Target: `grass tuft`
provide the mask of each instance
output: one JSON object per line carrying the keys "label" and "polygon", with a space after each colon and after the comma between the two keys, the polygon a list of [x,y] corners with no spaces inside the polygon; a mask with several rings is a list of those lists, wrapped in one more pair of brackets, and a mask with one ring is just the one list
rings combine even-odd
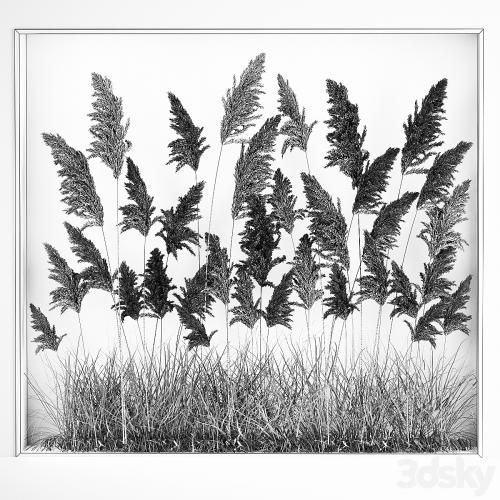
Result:
{"label": "grass tuft", "polygon": [[335,351],[329,358],[317,340],[303,349],[290,345],[287,353],[276,347],[256,357],[248,346],[231,356],[229,379],[223,353],[212,351],[189,353],[164,348],[161,366],[158,357],[142,357],[127,361],[124,374],[127,432],[128,441],[125,447],[122,441],[119,362],[116,354],[81,360],[69,359],[52,371],[57,375],[52,398],[31,386],[58,431],[34,443],[36,449],[83,452],[436,452],[472,450],[475,446],[476,379],[456,366],[456,357],[449,361],[427,364],[421,359],[413,360],[394,351],[379,364],[365,352],[351,367],[343,367]]}

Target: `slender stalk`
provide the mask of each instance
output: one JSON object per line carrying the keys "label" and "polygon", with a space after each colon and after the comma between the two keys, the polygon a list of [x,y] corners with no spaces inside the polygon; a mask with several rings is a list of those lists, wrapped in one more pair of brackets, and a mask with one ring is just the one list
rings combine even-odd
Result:
{"label": "slender stalk", "polygon": [[[416,218],[418,211],[419,210],[415,209],[415,213],[412,222],[407,240],[405,246],[405,248],[403,256],[400,267],[403,269],[404,264],[408,248],[409,243],[414,225],[416,220]],[[393,326],[394,320],[394,315],[391,319],[391,323],[390,325],[388,338],[387,351],[388,352],[390,346]],[[395,307],[394,305],[393,309],[394,311]]]}
{"label": "slender stalk", "polygon": [[120,284],[119,280],[120,276],[120,241],[119,236],[120,232],[119,227],[119,181],[117,176],[116,181],[116,238],[117,260],[118,286],[118,297],[120,297]]}
{"label": "slender stalk", "polygon": [[381,318],[383,305],[379,303],[379,308],[377,321],[376,328],[376,361],[378,365],[379,354],[380,348],[380,338]]}
{"label": "slender stalk", "polygon": [[[409,419],[410,407],[411,389],[412,391],[411,384],[411,377],[409,373],[410,371],[410,363],[412,355],[413,341],[411,333],[409,338],[410,344],[407,353],[408,357],[407,362],[407,382],[408,386],[407,390],[408,392],[407,397],[406,414],[407,434],[408,446],[410,443],[410,430],[409,423],[410,425]],[[414,321],[415,329],[416,327],[418,314]]]}
{"label": "slender stalk", "polygon": [[410,229],[406,243],[404,252],[403,257],[401,263],[401,268],[403,268],[404,263],[408,248],[409,243],[412,233],[418,211],[417,207],[416,209],[415,207],[415,211],[414,215]]}
{"label": "slender stalk", "polygon": [[293,249],[294,254],[295,256],[296,249],[294,241],[293,235],[292,233],[288,233],[290,234],[290,237]]}
{"label": "slender stalk", "polygon": [[155,330],[154,333],[153,344],[151,352],[149,358],[150,356],[150,361],[148,369],[147,382],[147,388],[148,386],[147,395],[147,401],[148,423],[148,431],[149,429],[149,390],[151,375],[152,369],[154,364],[153,360],[154,352],[158,322],[158,318],[156,318]]}
{"label": "slender stalk", "polygon": [[387,356],[390,348],[392,344],[391,341],[392,332],[394,320],[394,316],[392,316],[390,325],[388,337],[386,351],[386,358]]}
{"label": "slender stalk", "polygon": [[[144,278],[146,274],[146,247],[147,233],[144,236],[144,243],[142,249],[142,290],[144,295]],[[142,349],[144,353],[144,357],[148,355],[148,349],[146,343],[146,318],[144,315],[142,318]],[[147,420],[148,432],[151,432],[151,427],[149,417],[149,376],[151,372],[149,372],[148,377],[146,388],[146,416]],[[141,330],[139,327],[139,320],[137,320],[137,327],[140,334]]]}
{"label": "slender stalk", "polygon": [[412,380],[410,375],[409,374],[411,357],[412,357],[413,344],[413,340],[411,340],[409,356],[408,361],[408,384],[407,407],[407,434],[408,444],[410,444],[410,407],[412,392]]}
{"label": "slender stalk", "polygon": [[[143,287],[142,293],[144,293],[144,282],[146,263],[146,245],[147,235],[144,236],[143,253]],[[144,315],[143,318],[143,330],[144,342],[145,344],[146,334],[146,319]]]}
{"label": "slender stalk", "polygon": [[[387,357],[391,344],[392,328],[393,330],[394,315],[391,319],[391,320],[388,337],[387,347],[386,352],[386,357]],[[404,176],[402,173],[399,186],[398,191],[397,199],[399,200],[403,182]],[[406,254],[406,249],[408,245],[409,239],[408,237],[408,239],[405,250],[405,256]],[[404,264],[404,256],[403,259],[401,266]],[[393,310],[396,309],[394,305]],[[412,223],[412,227],[413,229],[413,225]],[[411,235],[411,231],[410,229],[410,233]]]}
{"label": "slender stalk", "polygon": [[262,339],[262,286],[260,286],[260,293],[259,312],[259,358],[261,357],[262,351],[261,347]]}
{"label": "slender stalk", "polygon": [[402,174],[401,177],[399,186],[398,191],[397,199],[399,200],[402,187],[403,180],[404,176],[404,174]]}
{"label": "slender stalk", "polygon": [[446,351],[447,335],[444,335],[444,341],[442,357],[442,363],[441,363],[443,368],[444,368],[445,358]]}
{"label": "slender stalk", "polygon": [[[110,256],[109,254],[107,242],[104,231],[103,226],[101,226],[101,230],[107,258],[107,260],[111,275],[115,274],[111,270]],[[117,326],[119,323],[118,319],[119,317],[118,315],[119,313],[116,306],[117,306],[115,298],[115,293],[113,289],[110,292],[110,294],[112,299],[116,317],[117,317]],[[117,330],[117,334],[119,335],[118,330]],[[119,329],[118,325],[117,329]]]}
{"label": "slender stalk", "polygon": [[108,265],[110,268],[111,269],[110,255],[109,252],[107,242],[104,231],[103,226],[101,226],[101,230],[106,253]]}
{"label": "slender stalk", "polygon": [[[355,347],[354,346],[354,316],[355,315],[351,314],[351,342],[352,346],[351,359],[353,362],[355,357],[354,352]],[[347,282],[348,289],[351,291],[349,293],[353,292],[352,291],[348,270],[346,270]],[[347,337],[346,339],[346,351],[347,349]],[[347,334],[347,326],[346,328],[346,336]],[[332,330],[333,328],[333,322],[332,324]],[[351,224],[352,222],[352,217],[351,219]],[[353,285],[354,287],[354,282]]]}
{"label": "slender stalk", "polygon": [[163,322],[163,318],[160,318],[160,348],[159,363],[159,367],[161,370],[161,364],[163,345],[163,327],[162,329]]}
{"label": "slender stalk", "polygon": [[[353,288],[358,272],[359,272],[361,279],[362,275],[362,265],[361,242],[361,237],[360,216],[358,212],[357,216],[358,228],[358,244],[359,266],[358,271],[353,281]],[[363,304],[361,301],[360,306],[360,340],[361,352],[363,349]]]}
{"label": "slender stalk", "polygon": [[229,262],[231,265],[232,259],[232,255],[233,241],[235,222],[235,218],[232,218],[232,226],[230,239],[229,252]]}
{"label": "slender stalk", "polygon": [[[442,396],[439,400],[439,411],[440,427],[440,431],[441,435],[442,435],[444,431],[444,427],[442,411],[442,398],[443,400]],[[446,349],[447,335],[444,336],[444,341],[442,357],[441,370],[445,371],[444,370],[445,356]]]}
{"label": "slender stalk", "polygon": [[[231,405],[232,403],[229,398],[230,398],[231,387],[230,386],[229,372],[230,364],[230,354],[229,327],[229,323],[228,304],[225,304],[225,311],[226,333],[226,354],[228,385],[228,404]],[[231,265],[232,259],[232,252],[233,240],[235,223],[235,219],[233,216],[232,221],[232,226],[230,239],[229,250],[229,265]],[[230,427],[231,407],[229,407],[228,414],[228,432],[230,435]],[[205,295],[205,303],[207,299]]]}
{"label": "slender stalk", "polygon": [[[351,332],[352,354],[351,352],[353,365],[354,365],[355,355],[354,322],[354,314],[351,314]],[[354,213],[353,211],[350,221],[348,229],[346,235],[346,243],[348,241],[352,226],[354,218]],[[349,275],[349,271],[350,270],[346,269],[346,273],[347,277],[349,293],[351,293],[353,288],[351,288]],[[330,337],[330,346],[331,342],[336,317],[332,321]],[[354,283],[357,277],[357,275],[360,269],[361,263],[360,263],[354,279],[353,286],[354,288]],[[360,349],[362,351],[363,346],[361,338]]]}
{"label": "slender stalk", "polygon": [[308,336],[308,342],[310,343],[311,338],[310,337],[310,309],[305,309],[306,321],[307,330]]}
{"label": "slender stalk", "polygon": [[[322,273],[321,257],[318,256],[319,270],[319,275],[320,287],[323,294],[324,294],[323,284]],[[321,306],[322,326],[322,335],[324,339],[325,333],[325,328],[324,311],[324,307],[323,300],[321,300]]]}
{"label": "slender stalk", "polygon": [[126,336],[123,324],[123,321],[121,321],[121,330],[123,338],[124,339],[126,348],[130,358],[132,358],[132,354],[129,343],[128,342],[127,336]]}
{"label": "slender stalk", "polygon": [[334,360],[334,365],[335,365],[338,358],[338,351],[342,341],[343,334],[345,327],[346,323],[346,319],[344,319],[343,322],[340,334],[339,341],[336,347],[336,350]]}
{"label": "slender stalk", "polygon": [[[115,298],[115,292],[112,290],[109,292],[112,299],[113,304],[113,308],[115,311],[116,322],[117,328],[117,335],[120,335],[120,329],[124,339],[130,356],[131,356],[131,352],[122,322],[121,322],[117,306],[117,302]],[[101,230],[105,247],[107,259],[108,264],[110,269],[110,273],[113,275],[112,268],[111,270],[110,260],[107,242],[104,231],[101,225]]]}
{"label": "slender stalk", "polygon": [[[293,249],[294,255],[295,257],[296,249],[293,236],[293,234],[292,233],[289,233]],[[309,321],[307,312],[305,308],[304,307],[304,312],[307,326],[308,332],[308,338],[309,336]]]}
{"label": "slender stalk", "polygon": [[[197,248],[198,262],[198,269],[202,268],[201,267],[200,247],[199,244]],[[199,218],[197,218],[197,232],[199,238],[200,236],[200,227]],[[198,183],[197,174],[197,170],[194,171],[195,179],[195,185],[199,184]],[[197,210],[199,214],[199,202],[197,205]]]}
{"label": "slender stalk", "polygon": [[359,263],[358,266],[352,282],[352,285],[349,285],[350,282],[349,277],[347,275],[348,281],[349,293],[352,293],[357,279],[360,274],[361,269],[361,265]]}
{"label": "slender stalk", "polygon": [[[211,200],[209,216],[208,233],[210,239],[214,201],[218,174],[222,152],[223,144],[221,144],[219,152],[214,181]],[[206,256],[206,261],[205,278],[205,285],[208,281],[208,274],[209,270],[208,261],[208,254],[209,256],[208,248],[209,240],[207,243]],[[207,294],[205,291],[205,309],[207,305]]]}
{"label": "slender stalk", "polygon": [[[220,161],[222,154],[222,149],[224,145],[222,143],[219,150],[219,157],[217,160],[217,167],[215,168],[214,185],[212,189],[212,199],[210,202],[210,214],[208,218],[208,237],[209,239],[212,229],[212,216],[214,208],[215,190],[217,183],[217,179],[219,172]],[[208,243],[210,243],[210,239],[207,243],[207,247],[205,263],[207,264],[205,268],[205,285],[208,281]],[[207,306],[207,294],[205,291],[205,309]],[[198,232],[199,235],[199,229]],[[231,261],[231,259],[228,260]]]}
{"label": "slender stalk", "polygon": [[[125,413],[126,409],[125,402],[123,368],[123,351],[121,330],[119,327],[118,332],[118,343],[120,362],[120,382],[121,404],[122,432],[123,445],[127,445],[127,436],[126,417]],[[119,180],[117,175],[116,180],[116,227],[117,261],[118,283],[118,299],[120,296],[120,255],[119,236],[120,232],[119,223]]]}
{"label": "slender stalk", "polygon": [[180,324],[178,330],[176,338],[176,341],[174,358],[175,360],[177,355],[179,343],[180,341],[180,337],[182,329],[182,324]]}
{"label": "slender stalk", "polygon": [[225,312],[226,334],[226,368],[227,380],[228,402],[228,420],[227,427],[228,437],[232,436],[231,435],[231,428],[232,406],[232,390],[230,376],[230,355],[229,348],[230,350],[229,337],[229,319],[228,304],[225,304]]}
{"label": "slender stalk", "polygon": [[[228,433],[230,436],[230,423],[232,406],[232,397],[230,381],[229,373],[230,365],[230,352],[229,329],[229,320],[228,305],[230,304],[225,304],[225,311],[226,333],[226,360],[227,364],[228,402],[229,407],[228,412]],[[235,219],[233,216],[232,220],[232,224],[230,240],[229,251],[229,264],[231,267],[232,259],[232,252],[233,240],[235,223]]]}
{"label": "slender stalk", "polygon": [[229,343],[229,313],[228,304],[225,304],[225,309],[226,337],[226,341],[227,345],[226,354],[227,370],[229,376],[230,357],[229,348],[230,344]]}
{"label": "slender stalk", "polygon": [[159,319],[157,316],[156,320],[154,333],[152,349],[151,354],[151,362],[152,364],[152,359],[154,355],[154,353],[156,342],[157,330]]}
{"label": "slender stalk", "polygon": [[[325,328],[324,309],[324,305],[321,299],[321,306],[322,332],[323,340],[325,337]],[[318,256],[318,261],[320,268],[320,273],[319,277],[321,290],[324,294],[322,275],[321,268],[321,258],[322,257]],[[304,150],[306,161],[308,173],[310,176],[311,171],[308,157],[307,150]],[[309,326],[310,320],[309,315],[310,311],[309,310],[306,321],[307,319],[308,338],[310,343],[310,330],[309,332],[310,324]],[[292,238],[292,243],[295,254],[295,246],[292,235],[290,234]]]}
{"label": "slender stalk", "polygon": [[351,316],[351,365],[354,366],[355,362],[355,349],[354,330],[354,317],[352,313]]}
{"label": "slender stalk", "polygon": [[347,332],[348,334],[347,328],[347,324],[346,322],[345,333],[345,353],[344,368],[347,369],[348,359],[348,337]]}
{"label": "slender stalk", "polygon": [[305,150],[304,152],[305,154],[307,166],[309,176],[310,174],[310,167],[308,157],[307,150]]}
{"label": "slender stalk", "polygon": [[209,216],[208,232],[210,235],[211,229],[212,217],[213,213],[213,209],[215,194],[218,175],[223,146],[223,144],[221,144],[219,152],[218,158],[214,180],[210,209]]}
{"label": "slender stalk", "polygon": [[330,356],[331,352],[332,342],[334,330],[334,328],[336,321],[337,317],[335,315],[332,320],[332,324],[331,326],[329,344],[328,353],[328,357]]}
{"label": "slender stalk", "polygon": [[143,347],[143,351],[146,352],[145,341],[145,336],[143,336],[140,328],[138,319],[137,318],[136,322],[139,335]]}
{"label": "slender stalk", "polygon": [[81,320],[80,312],[77,313],[78,318],[79,326],[80,333],[78,342],[77,347],[76,356],[78,359],[78,355],[80,342],[81,341],[84,353],[84,356],[86,356],[86,350],[83,336],[83,332]]}
{"label": "slender stalk", "polygon": [[354,217],[354,213],[352,213],[350,222],[346,235],[346,241],[348,240],[352,226],[353,221]]}

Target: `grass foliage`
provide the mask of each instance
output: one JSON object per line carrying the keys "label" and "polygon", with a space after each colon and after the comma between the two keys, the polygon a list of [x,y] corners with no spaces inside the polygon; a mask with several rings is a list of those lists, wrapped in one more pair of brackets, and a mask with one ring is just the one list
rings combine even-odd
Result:
{"label": "grass foliage", "polygon": [[[158,452],[428,452],[472,449],[476,445],[470,424],[475,419],[475,378],[460,372],[454,359],[444,364],[429,365],[395,352],[387,364],[377,365],[372,358],[358,359],[352,370],[346,370],[335,356],[325,357],[320,344],[309,345],[309,349],[292,347],[290,354],[268,351],[259,358],[247,347],[240,350],[229,366],[229,380],[223,353],[212,351],[194,356],[167,348],[160,365],[158,357],[131,359],[125,368],[126,403],[128,444],[124,450],[122,441],[119,387],[119,365],[116,357],[67,361],[56,371],[55,401],[39,394],[57,430],[53,437],[46,438],[36,445],[42,448],[85,452],[102,451]],[[471,428],[470,437],[462,432],[464,425]],[[407,401],[411,401],[411,411],[407,412]]]}

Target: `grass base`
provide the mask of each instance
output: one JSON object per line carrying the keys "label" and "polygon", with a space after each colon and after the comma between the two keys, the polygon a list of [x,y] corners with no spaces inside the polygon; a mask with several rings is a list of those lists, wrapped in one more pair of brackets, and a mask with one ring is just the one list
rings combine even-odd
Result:
{"label": "grass base", "polygon": [[450,440],[441,440],[440,436],[413,438],[409,443],[391,439],[381,442],[352,440],[348,444],[341,438],[332,436],[326,441],[320,438],[315,441],[298,439],[293,436],[281,436],[268,442],[258,435],[253,438],[247,436],[244,440],[233,437],[228,440],[226,436],[221,435],[217,441],[208,441],[202,436],[187,436],[175,439],[171,436],[160,439],[155,439],[141,433],[137,435],[129,435],[129,442],[125,448],[120,440],[108,440],[103,443],[99,441],[98,445],[91,439],[82,442],[82,435],[76,440],[68,439],[63,436],[55,436],[43,439],[34,449],[42,451],[83,452],[120,452],[143,453],[322,453],[438,453],[473,452],[477,449],[474,441],[466,438],[461,438]]}

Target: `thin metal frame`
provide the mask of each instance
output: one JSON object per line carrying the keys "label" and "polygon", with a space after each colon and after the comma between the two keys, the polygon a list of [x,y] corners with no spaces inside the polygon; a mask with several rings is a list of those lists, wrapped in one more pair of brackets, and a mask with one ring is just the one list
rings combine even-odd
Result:
{"label": "thin metal frame", "polygon": [[27,287],[26,258],[26,242],[27,232],[26,217],[27,191],[26,187],[27,173],[27,149],[26,132],[28,107],[27,102],[27,36],[52,34],[67,35],[75,34],[82,35],[136,34],[145,35],[192,34],[228,35],[247,34],[303,34],[307,35],[322,34],[355,34],[359,35],[388,34],[475,34],[477,38],[477,140],[477,216],[478,232],[477,250],[478,344],[477,354],[478,386],[478,412],[477,416],[478,430],[478,455],[483,456],[483,316],[484,200],[484,29],[447,28],[443,29],[257,29],[214,29],[102,29],[98,30],[86,29],[17,29],[13,30],[14,40],[14,50],[15,148],[15,271],[15,381],[16,385],[15,418],[15,450],[16,456],[35,453],[23,450],[27,431],[27,383],[25,375],[27,371],[26,349],[27,345],[27,324],[26,291]]}

